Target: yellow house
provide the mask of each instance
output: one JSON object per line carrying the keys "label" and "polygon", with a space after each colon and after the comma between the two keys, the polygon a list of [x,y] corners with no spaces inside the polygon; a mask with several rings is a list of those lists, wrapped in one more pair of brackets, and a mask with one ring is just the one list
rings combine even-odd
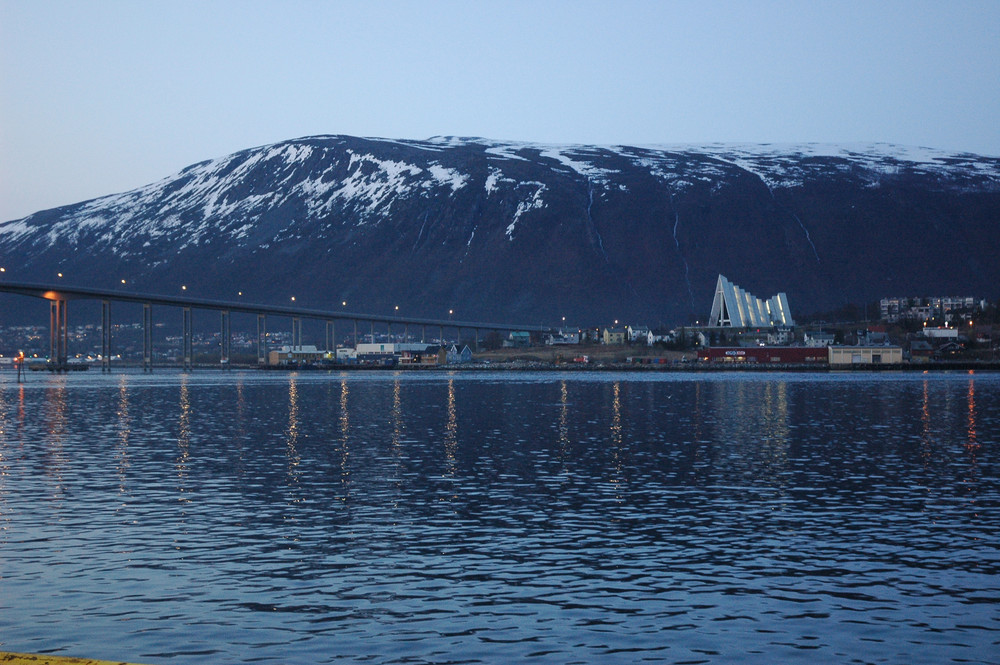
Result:
{"label": "yellow house", "polygon": [[604,345],[625,345],[626,331],[622,328],[605,328],[603,331],[602,340]]}

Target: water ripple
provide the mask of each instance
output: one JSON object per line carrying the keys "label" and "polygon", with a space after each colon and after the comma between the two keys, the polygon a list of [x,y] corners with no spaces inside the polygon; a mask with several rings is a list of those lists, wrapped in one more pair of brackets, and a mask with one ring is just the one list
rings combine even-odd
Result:
{"label": "water ripple", "polygon": [[163,663],[242,662],[474,663],[479,662],[781,662],[816,657],[835,662],[994,662],[1000,639],[1000,587],[998,450],[1000,377],[993,375],[820,375],[412,374],[218,374],[39,377],[19,386],[0,376],[0,643],[4,649]]}

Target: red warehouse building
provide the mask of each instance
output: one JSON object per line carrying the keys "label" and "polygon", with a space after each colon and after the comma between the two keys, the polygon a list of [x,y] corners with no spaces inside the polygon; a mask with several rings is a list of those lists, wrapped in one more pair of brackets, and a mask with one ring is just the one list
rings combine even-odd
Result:
{"label": "red warehouse building", "polygon": [[698,361],[716,362],[793,364],[800,363],[828,363],[828,351],[826,347],[813,348],[809,347],[716,347],[698,350]]}

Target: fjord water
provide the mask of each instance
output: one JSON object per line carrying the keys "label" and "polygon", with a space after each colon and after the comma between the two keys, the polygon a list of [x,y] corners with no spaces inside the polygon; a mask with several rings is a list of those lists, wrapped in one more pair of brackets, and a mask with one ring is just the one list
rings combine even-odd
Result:
{"label": "fjord water", "polygon": [[997,662],[1000,651],[1000,376],[991,374],[907,374],[313,373],[90,374],[30,377],[19,386],[11,373],[0,373],[0,649],[152,663],[257,662],[287,663],[662,662]]}

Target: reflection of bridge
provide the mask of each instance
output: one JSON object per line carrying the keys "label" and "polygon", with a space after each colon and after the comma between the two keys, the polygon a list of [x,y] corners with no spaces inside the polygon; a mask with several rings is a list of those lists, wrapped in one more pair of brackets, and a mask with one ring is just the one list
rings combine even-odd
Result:
{"label": "reflection of bridge", "polygon": [[257,355],[259,364],[266,363],[266,319],[268,315],[292,318],[292,347],[302,347],[301,319],[322,321],[326,323],[326,346],[328,351],[335,340],[335,321],[352,321],[355,343],[358,338],[358,322],[368,323],[373,340],[376,324],[387,325],[390,338],[393,324],[403,325],[407,333],[410,325],[421,327],[421,340],[425,339],[427,326],[439,327],[439,338],[443,340],[445,328],[456,328],[460,338],[462,329],[473,329],[477,343],[480,330],[509,332],[543,330],[542,326],[532,326],[374,315],[342,311],[329,311],[303,308],[147,294],[47,284],[0,282],[0,291],[50,300],[50,358],[57,369],[66,369],[68,361],[68,348],[67,300],[100,300],[102,304],[102,371],[110,371],[111,341],[111,325],[110,306],[112,302],[141,304],[143,308],[143,370],[152,369],[152,305],[182,308],[183,315],[183,367],[190,370],[192,363],[192,310],[197,309],[221,312],[221,363],[228,364],[230,354],[230,313],[243,313],[257,316]]}

